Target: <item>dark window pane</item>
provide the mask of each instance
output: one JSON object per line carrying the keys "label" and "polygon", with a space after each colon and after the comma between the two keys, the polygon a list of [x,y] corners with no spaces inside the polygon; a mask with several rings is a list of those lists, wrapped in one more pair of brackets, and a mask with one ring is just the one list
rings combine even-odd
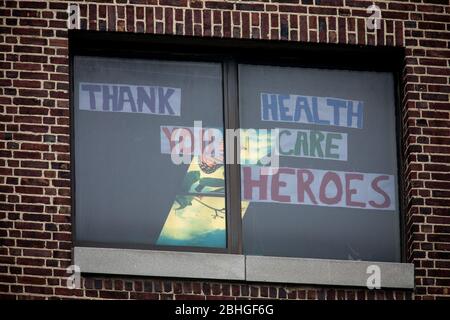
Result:
{"label": "dark window pane", "polygon": [[[264,175],[264,163],[243,163],[241,175],[244,253],[256,255],[343,259],[377,261],[400,261],[399,228],[394,90],[393,74],[385,73],[265,66],[239,65],[240,116],[241,128],[259,129],[257,141],[263,140],[278,127],[279,139],[279,169],[274,174]],[[273,148],[275,141],[269,140]]]}
{"label": "dark window pane", "polygon": [[172,160],[172,142],[178,129],[185,128],[189,134],[193,133],[194,121],[202,121],[201,126],[223,130],[222,81],[221,63],[178,62],[103,58],[77,56],[74,60],[75,79],[74,86],[75,109],[76,237],[77,243],[132,247],[148,247],[156,245],[169,245],[225,248],[226,244],[226,227],[224,184],[224,166],[214,160],[201,158],[197,151],[187,163],[177,165]]}

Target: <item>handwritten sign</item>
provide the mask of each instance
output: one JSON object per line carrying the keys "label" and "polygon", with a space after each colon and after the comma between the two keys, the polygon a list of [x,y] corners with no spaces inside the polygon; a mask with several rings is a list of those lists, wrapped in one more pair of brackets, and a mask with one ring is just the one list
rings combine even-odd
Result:
{"label": "handwritten sign", "polygon": [[199,156],[206,153],[218,154],[221,153],[223,141],[223,134],[221,130],[213,128],[189,127],[171,126],[160,126],[161,148],[161,154],[170,154],[193,155]]}
{"label": "handwritten sign", "polygon": [[119,84],[93,83],[81,82],[79,85],[79,106],[80,110],[92,111],[113,112],[138,113],[161,115],[180,116],[181,108],[181,89],[168,87],[150,86]]}
{"label": "handwritten sign", "polygon": [[263,167],[253,166],[243,166],[241,175],[242,179],[242,199],[252,202],[272,202],[290,204],[303,204],[307,205],[385,210],[395,210],[395,187],[394,176],[382,174],[334,171],[296,168],[277,168],[276,173],[269,175],[260,173]]}
{"label": "handwritten sign", "polygon": [[363,101],[357,101],[326,97],[306,96],[287,94],[261,93],[261,117],[263,121],[289,122],[322,125],[327,125],[354,128],[363,128]]}
{"label": "handwritten sign", "polygon": [[308,158],[314,158],[347,161],[347,133],[330,132],[315,130],[299,130],[283,129],[279,128],[279,154],[282,156],[290,156]]}

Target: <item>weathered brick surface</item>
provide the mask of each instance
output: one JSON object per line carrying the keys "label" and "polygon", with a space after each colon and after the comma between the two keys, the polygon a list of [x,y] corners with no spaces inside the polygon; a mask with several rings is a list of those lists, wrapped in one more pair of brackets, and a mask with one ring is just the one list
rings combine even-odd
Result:
{"label": "weathered brick surface", "polygon": [[243,38],[405,47],[406,57],[402,80],[403,94],[401,101],[404,144],[402,150],[405,161],[402,170],[405,177],[405,212],[408,261],[413,262],[416,268],[416,287],[414,291],[389,290],[373,291],[356,289],[255,284],[125,277],[84,277],[81,290],[70,290],[65,287],[65,269],[71,262],[71,234],[69,128],[69,86],[67,12],[68,1],[35,1],[13,0],[0,2],[0,75],[0,175],[0,297],[24,299],[59,297],[157,299],[198,298],[202,299],[241,298],[336,299],[430,299],[450,297],[450,51],[450,8],[448,0],[374,1],[382,10],[382,24],[380,30],[370,33],[365,27],[366,9],[373,1],[345,0],[233,1],[175,0],[120,0],[74,1],[80,3],[81,29],[156,34],[194,35],[208,37]]}

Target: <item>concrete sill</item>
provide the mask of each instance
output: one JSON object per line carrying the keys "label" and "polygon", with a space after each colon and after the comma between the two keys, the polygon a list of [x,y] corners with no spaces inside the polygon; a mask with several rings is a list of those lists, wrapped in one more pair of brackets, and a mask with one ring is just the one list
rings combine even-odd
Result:
{"label": "concrete sill", "polygon": [[241,255],[185,252],[146,250],[122,249],[82,247],[74,247],[74,263],[80,267],[81,272],[92,273],[115,274],[166,277],[217,279],[245,280],[245,257]]}
{"label": "concrete sill", "polygon": [[367,273],[367,266],[375,265],[380,268],[380,276],[381,288],[405,288],[410,289],[414,288],[414,265],[405,263],[372,262],[360,261],[316,259],[267,257],[263,256],[246,256],[246,281],[296,283],[318,285],[343,286],[356,287],[366,287],[368,277],[373,273]]}
{"label": "concrete sill", "polygon": [[244,281],[295,284],[301,284],[358,287],[366,287],[367,278],[371,275],[367,273],[367,267],[374,264],[380,268],[381,288],[401,288],[410,289],[414,288],[414,268],[412,264],[404,263],[395,263],[295,258],[256,256],[224,254],[164,251],[83,247],[74,247],[74,264],[79,266],[82,273],[91,273],[146,276],[207,279],[237,280]]}

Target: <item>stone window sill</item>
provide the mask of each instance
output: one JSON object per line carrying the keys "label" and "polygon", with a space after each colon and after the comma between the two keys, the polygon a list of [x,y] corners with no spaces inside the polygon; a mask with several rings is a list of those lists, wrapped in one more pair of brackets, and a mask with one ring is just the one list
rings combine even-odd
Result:
{"label": "stone window sill", "polygon": [[255,282],[341,286],[358,287],[366,287],[367,278],[371,275],[367,273],[367,267],[374,264],[380,268],[381,288],[395,288],[414,289],[414,265],[407,263],[396,263],[296,258],[274,257],[227,254],[146,250],[99,248],[87,247],[74,247],[74,264],[79,266],[82,273],[92,273],[126,275],[167,277],[184,278],[233,280]]}

